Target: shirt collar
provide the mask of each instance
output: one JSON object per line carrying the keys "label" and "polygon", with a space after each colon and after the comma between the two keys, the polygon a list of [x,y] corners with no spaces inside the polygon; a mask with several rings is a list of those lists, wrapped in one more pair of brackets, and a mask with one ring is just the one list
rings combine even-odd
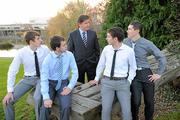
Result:
{"label": "shirt collar", "polygon": [[[59,55],[55,54],[55,52],[53,51],[51,51],[51,55],[55,58],[58,58],[59,56]],[[63,57],[66,52],[67,51],[64,52],[60,55],[61,56]]]}
{"label": "shirt collar", "polygon": [[[125,49],[125,46],[122,42],[121,48],[120,46],[117,50],[122,50]],[[113,48],[111,44],[112,49],[115,50],[117,49],[115,49]]]}
{"label": "shirt collar", "polygon": [[27,49],[28,49],[30,53],[34,54],[34,52],[37,52],[38,54],[40,47],[39,47],[35,50],[37,51],[33,51],[28,44]]}
{"label": "shirt collar", "polygon": [[140,38],[135,41],[134,41],[131,39],[130,39],[132,44],[137,44],[135,43],[140,42],[142,37],[140,37]]}
{"label": "shirt collar", "polygon": [[32,54],[34,54],[34,51],[30,48],[29,44],[27,47],[28,51]]}
{"label": "shirt collar", "polygon": [[83,30],[79,28],[80,33],[82,34],[84,32],[87,34],[87,31],[84,31]]}

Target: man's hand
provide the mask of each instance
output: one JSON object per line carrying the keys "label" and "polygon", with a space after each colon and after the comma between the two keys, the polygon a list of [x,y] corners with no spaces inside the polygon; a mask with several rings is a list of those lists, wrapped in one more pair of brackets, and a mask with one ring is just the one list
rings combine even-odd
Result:
{"label": "man's hand", "polygon": [[150,75],[148,76],[150,81],[153,82],[154,82],[162,77],[160,76],[162,75],[156,74],[152,74],[154,75]]}
{"label": "man's hand", "polygon": [[46,100],[44,100],[44,104],[45,108],[51,108],[52,106],[52,100],[48,99]]}
{"label": "man's hand", "polygon": [[98,81],[96,80],[90,80],[89,83],[91,86],[96,85],[98,85]]}
{"label": "man's hand", "polygon": [[71,91],[71,89],[67,87],[64,87],[62,92],[60,94],[64,96],[64,95],[68,95]]}
{"label": "man's hand", "polygon": [[5,105],[9,104],[11,100],[14,100],[13,95],[13,93],[12,92],[8,92],[6,96],[5,96],[3,100],[3,104]]}

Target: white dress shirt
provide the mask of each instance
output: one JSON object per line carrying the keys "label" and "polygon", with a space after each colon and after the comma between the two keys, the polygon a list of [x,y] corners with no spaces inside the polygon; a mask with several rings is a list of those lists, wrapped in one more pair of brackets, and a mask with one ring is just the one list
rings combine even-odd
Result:
{"label": "white dress shirt", "polygon": [[[114,73],[114,77],[127,77],[128,81],[131,83],[136,74],[136,68],[137,70],[135,56],[133,49],[122,43],[122,45],[118,50],[116,54],[115,66]],[[96,70],[96,75],[95,80],[99,81],[98,80],[102,77],[101,76],[103,72],[103,75],[110,77],[110,75],[112,64],[113,57],[114,51],[114,47],[113,49],[112,45],[107,45],[103,50],[99,61]]]}
{"label": "white dress shirt", "polygon": [[[12,62],[9,67],[7,84],[7,91],[9,92],[13,92],[14,90],[14,85],[16,77],[17,72],[18,73],[20,65],[23,64],[24,70],[24,76],[35,76],[36,74],[35,62],[34,55],[34,51],[31,50],[29,46],[26,46],[24,47],[20,49],[19,49],[17,54],[14,58]],[[44,59],[49,52],[49,50],[47,46],[43,45],[42,45],[36,50],[39,64],[40,72],[41,70],[42,63]]]}

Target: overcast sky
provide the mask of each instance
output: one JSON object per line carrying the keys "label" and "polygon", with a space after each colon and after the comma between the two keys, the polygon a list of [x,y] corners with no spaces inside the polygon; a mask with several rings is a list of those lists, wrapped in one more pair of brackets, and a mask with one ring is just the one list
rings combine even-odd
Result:
{"label": "overcast sky", "polygon": [[[76,0],[0,0],[0,24],[4,24],[21,23],[28,23],[30,19],[31,20],[34,19],[49,18],[55,16],[59,10],[63,9],[63,8],[68,2],[73,1],[78,1]],[[93,6],[95,5],[102,0],[84,0],[84,1]]]}

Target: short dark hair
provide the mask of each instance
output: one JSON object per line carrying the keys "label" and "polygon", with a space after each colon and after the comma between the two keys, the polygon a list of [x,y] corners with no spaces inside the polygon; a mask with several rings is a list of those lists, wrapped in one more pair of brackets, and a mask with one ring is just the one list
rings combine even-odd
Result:
{"label": "short dark hair", "polygon": [[30,42],[30,40],[34,41],[35,37],[36,36],[40,36],[40,34],[38,32],[34,31],[29,31],[25,33],[24,38],[29,46]]}
{"label": "short dark hair", "polygon": [[141,23],[137,21],[134,21],[129,24],[132,25],[134,29],[135,30],[139,30],[140,32],[142,28],[142,24]]}
{"label": "short dark hair", "polygon": [[118,41],[121,42],[122,42],[125,36],[124,33],[123,29],[119,27],[115,27],[108,29],[108,31],[106,32],[110,33],[113,38],[117,37]]}
{"label": "short dark hair", "polygon": [[62,37],[57,35],[56,35],[50,38],[50,45],[52,50],[55,51],[56,49],[56,47],[60,47],[61,46],[61,42],[66,40]]}
{"label": "short dark hair", "polygon": [[79,23],[81,23],[85,21],[86,20],[90,19],[91,18],[87,15],[80,15],[77,21]]}

